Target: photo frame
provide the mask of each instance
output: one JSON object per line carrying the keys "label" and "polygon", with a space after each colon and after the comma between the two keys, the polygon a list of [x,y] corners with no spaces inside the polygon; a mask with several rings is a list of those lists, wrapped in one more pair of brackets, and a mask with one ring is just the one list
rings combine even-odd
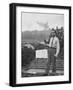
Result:
{"label": "photo frame", "polygon": [[[49,5],[31,4],[13,3],[11,3],[9,7],[10,7],[10,59],[9,68],[10,66],[9,74],[10,72],[9,79],[9,85],[14,87],[19,86],[26,86],[41,85],[60,84],[72,83],[71,82],[71,7],[69,6],[63,6]],[[52,38],[55,37],[54,39]]]}

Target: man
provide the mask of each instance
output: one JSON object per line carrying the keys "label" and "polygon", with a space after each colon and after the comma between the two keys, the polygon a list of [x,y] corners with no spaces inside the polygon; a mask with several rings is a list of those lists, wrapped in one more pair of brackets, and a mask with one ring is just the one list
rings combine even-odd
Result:
{"label": "man", "polygon": [[60,50],[60,45],[58,37],[56,36],[56,32],[53,30],[51,34],[50,40],[48,45],[47,43],[46,45],[49,46],[48,53],[48,62],[47,66],[48,66],[46,71],[48,75],[50,72],[49,73],[50,70],[50,66],[52,63],[52,74],[55,74],[56,72],[56,56],[57,58]]}

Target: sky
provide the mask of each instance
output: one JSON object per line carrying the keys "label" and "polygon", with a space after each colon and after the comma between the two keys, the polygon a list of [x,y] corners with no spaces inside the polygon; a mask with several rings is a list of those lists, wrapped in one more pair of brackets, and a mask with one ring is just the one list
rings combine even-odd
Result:
{"label": "sky", "polygon": [[[56,28],[57,25],[60,28],[60,27],[64,27],[64,15],[63,14],[52,14],[52,13],[47,13],[47,14],[44,14],[44,13],[25,13],[25,12],[22,12],[22,31],[33,31],[33,30],[39,30],[40,31],[44,29],[44,27],[39,24],[38,24],[39,22],[45,24],[47,23],[49,27],[48,28]],[[37,23],[38,22],[38,23]]]}

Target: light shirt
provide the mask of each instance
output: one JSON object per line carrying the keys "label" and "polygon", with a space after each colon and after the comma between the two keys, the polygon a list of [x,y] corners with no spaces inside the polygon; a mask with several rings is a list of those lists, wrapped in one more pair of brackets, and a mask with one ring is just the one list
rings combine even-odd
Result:
{"label": "light shirt", "polygon": [[56,37],[52,37],[50,38],[49,47],[52,47],[56,48],[56,55],[58,55],[60,50],[60,48],[59,39],[55,36]]}

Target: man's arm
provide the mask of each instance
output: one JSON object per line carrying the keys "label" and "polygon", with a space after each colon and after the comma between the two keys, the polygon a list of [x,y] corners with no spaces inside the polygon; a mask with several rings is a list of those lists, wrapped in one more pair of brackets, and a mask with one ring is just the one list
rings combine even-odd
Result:
{"label": "man's arm", "polygon": [[45,44],[49,47],[51,47],[52,39],[51,37],[48,44]]}
{"label": "man's arm", "polygon": [[60,45],[58,37],[57,39],[57,43],[56,41],[57,45],[56,48],[56,52],[55,56],[57,57],[60,51]]}

